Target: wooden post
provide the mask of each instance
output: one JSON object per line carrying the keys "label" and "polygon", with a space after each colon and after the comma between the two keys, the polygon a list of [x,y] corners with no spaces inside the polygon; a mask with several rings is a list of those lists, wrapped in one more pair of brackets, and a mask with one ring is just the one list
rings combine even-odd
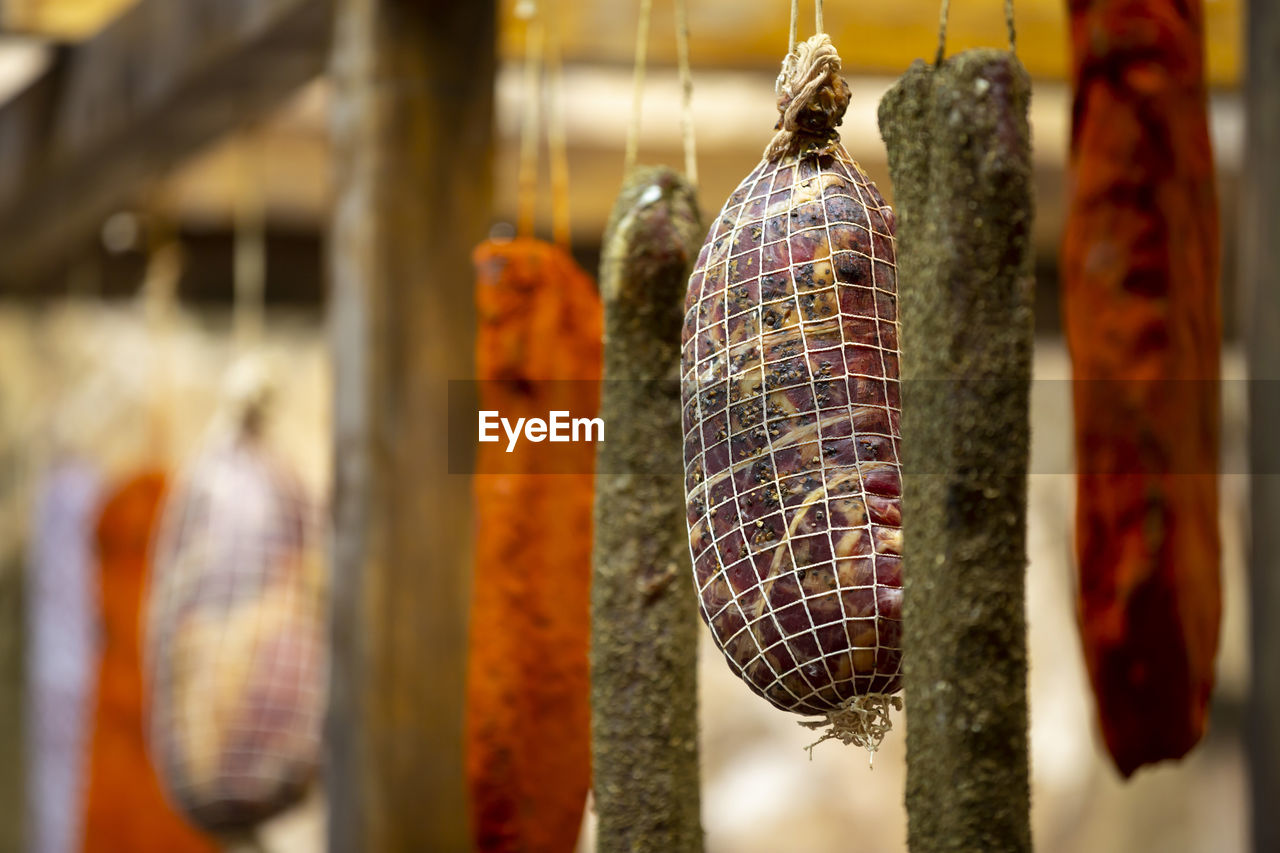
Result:
{"label": "wooden post", "polygon": [[1275,156],[1280,147],[1280,103],[1274,95],[1280,83],[1280,7],[1271,0],[1249,0],[1247,17],[1246,143],[1243,174],[1240,252],[1241,292],[1248,302],[1244,308],[1249,384],[1249,445],[1251,502],[1251,542],[1249,548],[1251,651],[1250,695],[1246,739],[1251,784],[1253,849],[1259,853],[1280,849],[1280,826],[1274,811],[1280,799],[1280,734],[1275,725],[1280,712],[1280,671],[1274,657],[1280,646],[1280,532],[1275,523],[1280,514],[1280,413],[1280,292],[1275,283],[1280,264],[1280,165]]}
{"label": "wooden post", "polygon": [[24,671],[25,596],[23,592],[25,581],[20,551],[0,557],[0,757],[0,822],[0,850],[22,850],[27,810],[24,771],[28,765],[24,762],[26,746],[23,712],[25,706],[24,695],[27,688]]}
{"label": "wooden post", "polygon": [[1010,52],[974,49],[935,67],[916,62],[880,103],[880,125],[887,144],[897,210],[897,250],[902,356],[902,438],[904,457],[904,677],[908,717],[907,772],[908,839],[911,851],[1030,851],[1026,635],[1024,607],[1026,498],[1029,444],[1029,387],[1032,347],[1031,169],[1028,118],[1030,78]]}
{"label": "wooden post", "polygon": [[474,375],[473,247],[484,235],[490,215],[495,8],[492,2],[458,3],[441,0],[342,0],[336,4],[332,127],[337,169],[329,262],[335,381],[335,513],[333,651],[326,782],[332,851],[449,851],[470,849],[463,764],[463,706],[471,517],[470,480],[447,472],[447,383]]}

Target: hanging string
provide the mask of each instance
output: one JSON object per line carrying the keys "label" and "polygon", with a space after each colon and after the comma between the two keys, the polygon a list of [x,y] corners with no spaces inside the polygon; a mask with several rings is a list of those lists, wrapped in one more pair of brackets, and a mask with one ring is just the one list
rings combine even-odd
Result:
{"label": "hanging string", "polygon": [[[947,28],[949,13],[950,0],[942,0],[940,12],[937,51],[935,57],[934,66],[940,65],[944,58]],[[1013,0],[1004,0],[1004,13],[1010,52],[1016,54],[1016,37]]]}
{"label": "hanging string", "polygon": [[685,162],[685,176],[691,185],[696,187],[698,182],[696,155],[696,143],[693,116],[692,101],[693,88],[689,54],[686,0],[675,0],[675,18],[677,58],[681,88],[681,108],[682,138]]}
{"label": "hanging string", "polygon": [[788,50],[782,61],[780,72],[775,83],[775,94],[781,97],[786,83],[793,75],[796,58],[797,33],[798,25],[798,0],[791,0],[789,15],[789,25]]}
{"label": "hanging string", "polygon": [[545,82],[547,140],[551,190],[552,240],[566,249],[571,244],[571,229],[569,187],[569,162],[565,124],[564,77],[558,6],[554,1],[541,8],[532,0],[520,0],[515,9],[516,18],[526,21],[526,50],[523,80],[525,112],[523,118],[518,180],[517,233],[525,238],[533,235],[537,217],[539,148]]}
{"label": "hanging string", "polygon": [[636,165],[641,118],[647,45],[651,11],[651,0],[640,0],[637,28],[636,45],[633,76],[633,96],[631,121],[627,137],[624,158],[624,173],[629,172]]}
{"label": "hanging string", "polygon": [[1009,47],[1010,52],[1016,54],[1016,38],[1014,18],[1013,0],[1005,0],[1004,7],[1006,23],[1008,33]]}
{"label": "hanging string", "polygon": [[147,405],[149,426],[148,449],[153,463],[164,465],[169,458],[171,431],[173,342],[176,319],[177,292],[184,264],[184,259],[180,241],[170,224],[162,219],[165,215],[160,205],[152,205],[153,218],[147,262],[142,287],[143,311],[153,356]]}
{"label": "hanging string", "polygon": [[825,32],[823,17],[823,0],[815,0],[815,33],[821,34]]}
{"label": "hanging string", "polygon": [[949,12],[950,0],[942,0],[939,23],[938,41],[934,64],[935,66],[939,66],[943,61],[945,50],[946,34]]}
{"label": "hanging string", "polygon": [[790,4],[789,15],[788,55],[794,53],[797,41],[798,23],[798,0],[791,0]]}
{"label": "hanging string", "polygon": [[232,326],[234,347],[241,353],[250,351],[261,343],[264,331],[266,258],[265,217],[263,195],[251,150],[251,140],[247,133],[238,144],[239,172],[234,211],[233,317]]}
{"label": "hanging string", "polygon": [[552,198],[552,233],[554,242],[567,249],[571,242],[569,187],[569,164],[565,126],[564,79],[557,4],[551,1],[547,6],[552,10],[548,18],[547,56],[548,96],[548,141]]}
{"label": "hanging string", "polygon": [[[685,174],[690,183],[697,186],[696,144],[692,103],[693,86],[689,53],[686,0],[674,0],[674,20],[678,74],[681,90],[681,132]],[[633,73],[633,97],[631,119],[626,140],[624,159],[624,172],[629,172],[636,166],[641,124],[647,49],[652,7],[652,0],[640,0],[638,15],[635,59]]]}
{"label": "hanging string", "polygon": [[526,237],[532,236],[536,217],[536,204],[538,177],[537,170],[538,163],[540,98],[539,85],[544,34],[541,22],[536,17],[537,5],[529,0],[523,0],[516,7],[516,16],[527,21],[525,66],[523,74],[524,94],[524,110],[517,183],[517,234]]}

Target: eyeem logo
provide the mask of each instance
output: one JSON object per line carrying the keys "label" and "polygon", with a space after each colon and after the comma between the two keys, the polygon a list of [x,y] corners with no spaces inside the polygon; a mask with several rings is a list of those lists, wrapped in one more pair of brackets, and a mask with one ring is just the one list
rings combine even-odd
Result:
{"label": "eyeem logo", "polygon": [[501,417],[497,410],[481,410],[478,414],[478,442],[500,442],[499,427],[506,434],[507,440],[506,452],[512,453],[522,434],[526,440],[537,443],[542,441],[559,442],[604,442],[604,421],[600,418],[571,418],[569,411],[559,410],[549,412],[546,420],[539,418],[517,418],[513,424],[509,419]]}

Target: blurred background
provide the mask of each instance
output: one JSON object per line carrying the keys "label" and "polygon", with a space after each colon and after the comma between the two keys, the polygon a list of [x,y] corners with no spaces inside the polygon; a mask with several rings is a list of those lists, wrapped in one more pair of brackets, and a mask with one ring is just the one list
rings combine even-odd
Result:
{"label": "blurred background", "polygon": [[[29,808],[24,788],[24,562],[42,473],[68,454],[90,459],[109,480],[154,460],[177,463],[198,448],[236,348],[235,295],[263,285],[264,347],[285,369],[276,428],[282,451],[318,496],[330,493],[331,402],[324,247],[335,169],[330,141],[329,4],[304,0],[217,3],[182,0],[0,0],[0,850],[18,850]],[[1245,407],[1242,383],[1225,383],[1221,523],[1224,540],[1224,623],[1210,733],[1188,758],[1120,780],[1100,747],[1074,619],[1070,405],[1067,383],[1044,381],[1034,391],[1029,588],[1034,833],[1038,849],[1052,853],[1150,850],[1225,853],[1248,849],[1247,790],[1241,727],[1247,689]],[[865,752],[828,743],[806,753],[813,735],[751,694],[704,641],[701,674],[704,816],[709,851],[904,851],[904,727],[890,735],[871,769]],[[773,82],[787,43],[786,3],[693,0],[688,11],[702,210],[712,214],[759,158],[775,121]],[[597,267],[604,224],[622,177],[623,143],[631,114],[635,3],[584,0],[563,6],[564,101],[574,253],[588,271]],[[1067,379],[1056,274],[1063,220],[1070,109],[1064,1],[1017,0],[1018,53],[1034,77],[1037,379]],[[911,60],[934,53],[937,19],[935,0],[899,0],[884,4],[830,0],[825,17],[854,96],[842,130],[845,146],[892,198],[875,112],[880,97]],[[1206,0],[1210,116],[1223,216],[1224,375],[1243,377],[1234,234],[1243,145],[1241,4],[1236,0]],[[494,226],[500,231],[515,218],[523,28],[507,1],[500,4],[493,193]],[[669,5],[654,4],[639,160],[681,166],[678,84]],[[265,840],[273,852],[322,850],[325,807],[317,795],[270,827]],[[949,50],[1004,43],[998,3],[961,2],[952,10]],[[160,247],[177,248],[175,264],[154,262]],[[144,424],[162,421],[163,443]]]}

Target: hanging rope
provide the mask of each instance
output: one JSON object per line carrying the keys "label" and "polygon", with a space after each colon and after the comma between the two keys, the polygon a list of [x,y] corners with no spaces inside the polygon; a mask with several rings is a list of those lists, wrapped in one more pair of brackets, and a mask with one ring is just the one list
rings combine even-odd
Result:
{"label": "hanging rope", "polygon": [[698,185],[696,155],[696,146],[692,102],[693,89],[689,50],[686,0],[675,0],[675,20],[677,55],[677,60],[681,85],[681,106],[682,138],[685,162],[685,176],[691,185]]}
{"label": "hanging rope", "polygon": [[[789,32],[787,53],[783,60],[781,69],[775,85],[775,93],[781,95],[787,81],[794,78],[797,60],[798,6],[798,0],[791,0],[789,15]],[[823,0],[815,0],[815,35],[825,33]]]}
{"label": "hanging rope", "polygon": [[234,212],[233,284],[234,288],[232,329],[235,348],[242,353],[250,351],[261,343],[264,331],[264,305],[266,268],[265,207],[258,173],[251,152],[251,139],[247,133],[240,141],[238,147],[239,170]]}
{"label": "hanging rope", "polygon": [[783,59],[778,77],[775,83],[775,94],[781,96],[786,81],[792,77],[794,68],[797,38],[798,10],[798,0],[790,0],[788,50]]}
{"label": "hanging rope", "polygon": [[[779,84],[779,108],[782,112],[777,131],[764,152],[764,159],[774,160],[788,153],[793,153],[801,137],[824,140],[823,145],[833,145],[838,136],[836,129],[842,120],[849,103],[849,89],[840,79],[841,60],[829,37],[824,33],[814,35],[799,45],[794,53],[788,55]],[[800,123],[801,116],[806,116],[806,126],[802,128]]]}
{"label": "hanging rope", "polygon": [[624,172],[630,172],[636,164],[641,118],[647,46],[651,12],[651,0],[640,0],[637,28],[636,45],[633,75],[633,96],[631,120],[626,141],[624,160]]}
{"label": "hanging rope", "polygon": [[552,198],[552,233],[554,242],[567,249],[571,243],[570,204],[569,195],[569,164],[565,126],[564,80],[559,18],[557,4],[553,2],[548,4],[552,11],[548,18],[547,56],[548,108],[548,141]]}
{"label": "hanging rope", "polygon": [[157,204],[154,209],[147,262],[142,287],[143,312],[153,358],[150,368],[149,397],[147,401],[149,435],[148,446],[152,461],[161,464],[166,463],[169,457],[171,435],[170,420],[173,387],[172,376],[174,328],[176,324],[177,292],[184,264],[184,259],[180,241],[168,223],[160,220],[165,215]]}
{"label": "hanging rope", "polygon": [[798,7],[798,0],[791,0],[790,6],[789,25],[788,56],[795,51],[797,39]]}
{"label": "hanging rope", "polygon": [[1004,8],[1007,28],[1010,52],[1016,54],[1016,38],[1014,18],[1013,0],[1005,0]]}
{"label": "hanging rope", "polygon": [[[674,0],[674,20],[678,75],[681,88],[681,130],[685,175],[691,184],[697,185],[696,142],[692,103],[693,86],[689,54],[686,0]],[[630,172],[637,163],[642,114],[647,48],[651,17],[652,0],[640,0],[637,25],[636,49],[633,73],[633,103],[624,156],[624,173]]]}
{"label": "hanging rope", "polygon": [[526,21],[526,48],[523,75],[523,91],[524,112],[521,132],[518,176],[517,234],[525,238],[533,235],[537,218],[540,133],[544,107],[546,126],[551,192],[552,240],[567,249],[571,242],[569,186],[569,162],[565,124],[564,76],[558,7],[554,1],[541,8],[532,0],[521,0],[515,10],[516,18]]}
{"label": "hanging rope", "polygon": [[[934,65],[938,67],[944,59],[950,0],[942,0],[940,11],[938,34],[938,42]],[[1004,0],[1004,12],[1010,53],[1016,53],[1016,36],[1014,16],[1013,0]]]}
{"label": "hanging rope", "polygon": [[544,34],[541,22],[537,18],[537,5],[531,1],[518,3],[515,13],[517,17],[526,21],[526,50],[523,76],[524,96],[524,109],[517,183],[517,234],[525,237],[532,236],[536,217],[538,151],[540,115],[539,83],[542,60]]}
{"label": "hanging rope", "polygon": [[934,64],[936,66],[940,65],[943,60],[945,52],[946,35],[949,13],[950,0],[942,0],[939,23],[938,41]]}

